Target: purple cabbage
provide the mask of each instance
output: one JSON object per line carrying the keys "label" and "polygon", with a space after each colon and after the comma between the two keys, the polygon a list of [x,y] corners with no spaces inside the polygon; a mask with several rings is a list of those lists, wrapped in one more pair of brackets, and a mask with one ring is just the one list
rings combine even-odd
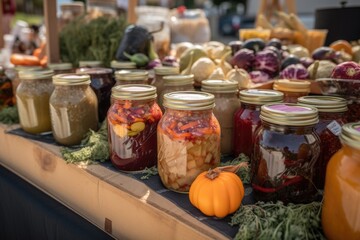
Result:
{"label": "purple cabbage", "polygon": [[255,58],[254,51],[244,48],[236,52],[234,56],[231,58],[230,62],[233,67],[237,66],[239,68],[246,69],[244,70],[250,71],[253,64]]}
{"label": "purple cabbage", "polygon": [[306,68],[308,68],[314,61],[315,60],[309,57],[301,57],[300,59],[300,63]]}
{"label": "purple cabbage", "polygon": [[249,74],[253,83],[263,83],[269,81],[271,79],[269,75],[270,74],[266,74],[268,73],[262,71],[254,70],[255,71],[251,71]]}
{"label": "purple cabbage", "polygon": [[152,60],[147,64],[146,69],[151,70],[149,69],[154,69],[155,67],[162,66],[162,64],[160,60],[161,59],[156,59]]}
{"label": "purple cabbage", "polygon": [[280,72],[280,78],[283,79],[309,79],[309,73],[305,67],[301,64],[293,64],[288,66]]}
{"label": "purple cabbage", "polygon": [[267,49],[259,52],[256,54],[254,64],[254,69],[257,70],[265,72],[271,76],[272,77],[278,74],[280,66],[280,61],[277,54],[271,50]]}
{"label": "purple cabbage", "polygon": [[347,61],[339,64],[334,68],[331,74],[331,78],[344,79],[351,79],[360,80],[360,65],[355,62],[351,61]]}
{"label": "purple cabbage", "polygon": [[162,61],[162,65],[165,66],[174,67],[178,67],[179,65],[178,61],[177,61],[176,57],[172,56],[165,56]]}

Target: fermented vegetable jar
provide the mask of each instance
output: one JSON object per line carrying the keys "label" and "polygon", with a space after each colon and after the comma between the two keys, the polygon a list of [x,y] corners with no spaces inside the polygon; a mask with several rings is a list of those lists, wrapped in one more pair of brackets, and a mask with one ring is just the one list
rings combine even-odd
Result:
{"label": "fermented vegetable jar", "polygon": [[345,99],[339,97],[325,96],[306,96],[298,99],[298,103],[302,105],[307,105],[312,106],[317,108],[319,112],[319,122],[315,125],[315,129],[320,138],[321,142],[320,149],[321,151],[319,159],[315,168],[316,172],[315,177],[315,183],[318,189],[323,189],[325,180],[326,167],[332,155],[336,153],[341,147],[341,145],[339,137],[341,132],[341,127],[346,123],[347,103]]}
{"label": "fermented vegetable jar", "polygon": [[163,106],[163,98],[164,94],[177,91],[194,91],[193,82],[194,84],[194,75],[190,74],[191,75],[182,75],[178,74],[180,75],[171,75],[165,76],[163,77],[164,87],[158,98],[158,103],[161,108],[163,111],[165,110]]}
{"label": "fermented vegetable jar", "polygon": [[233,154],[234,136],[234,122],[233,117],[235,112],[240,106],[240,102],[238,96],[238,81],[209,80],[202,81],[201,91],[212,93],[215,97],[215,101],[214,114],[218,120],[221,128],[221,154]]}
{"label": "fermented vegetable jar", "polygon": [[163,78],[164,76],[173,75],[177,75],[180,73],[178,67],[171,67],[162,66],[158,67],[155,67],[154,69],[155,75],[152,83],[150,84],[153,85],[157,88],[157,99],[158,103],[162,102],[160,98],[161,94],[164,88],[164,82]]}
{"label": "fermented vegetable jar", "polygon": [[155,166],[157,162],[157,142],[156,131],[158,122],[162,116],[162,112],[156,102],[156,87],[148,85],[132,84],[134,85],[121,85],[117,86],[112,89],[112,96],[113,102],[107,114],[110,150],[110,158],[114,166],[121,170],[130,172],[143,170],[147,167]]}
{"label": "fermented vegetable jar", "polygon": [[115,71],[115,77],[116,81],[115,85],[135,84],[148,84],[148,72],[146,71],[139,70],[135,71],[125,70]]}
{"label": "fermented vegetable jar", "polygon": [[112,69],[106,68],[88,68],[90,69],[85,69],[79,73],[87,74],[90,75],[91,82],[90,85],[97,97],[98,101],[98,117],[100,122],[101,122],[106,118],[107,112],[110,106],[110,104],[111,90],[115,83],[115,81],[113,78],[112,73]]}
{"label": "fermented vegetable jar", "polygon": [[136,64],[134,62],[128,61],[118,61],[115,60],[111,61],[110,65],[114,72],[116,71],[125,70],[135,70],[136,68]]}
{"label": "fermented vegetable jar", "polygon": [[98,118],[97,109],[98,105],[97,98],[90,86],[90,75],[70,74],[61,74],[53,76],[53,82],[55,88],[50,98],[50,108],[52,128],[53,136],[58,143],[65,145],[73,145],[80,144],[87,132],[91,129],[95,131],[98,129]]}
{"label": "fermented vegetable jar", "polygon": [[48,68],[53,70],[55,75],[69,73],[74,73],[75,71],[71,63],[51,63],[53,64],[48,64]]}
{"label": "fermented vegetable jar", "polygon": [[360,160],[360,122],[345,124],[342,128],[342,132],[340,136],[342,147],[331,159],[328,164],[324,192],[324,201],[321,220],[325,236],[329,239],[344,239],[351,240],[360,239]]}
{"label": "fermented vegetable jar", "polygon": [[49,105],[49,99],[54,87],[52,83],[53,70],[34,70],[30,71],[19,71],[19,77],[21,81],[16,91],[16,97],[19,116],[20,124],[24,131],[29,132],[27,133],[37,134],[51,131],[51,125]]}
{"label": "fermented vegetable jar", "polygon": [[313,183],[313,179],[316,173],[314,167],[317,163],[320,152],[320,140],[314,129],[318,121],[318,110],[313,107],[297,105],[298,104],[275,103],[275,104],[262,105],[260,117],[262,123],[254,139],[254,152],[251,164],[251,183],[253,188],[254,196],[257,201],[271,201],[275,202],[279,200],[285,203],[297,203],[310,202],[314,200],[317,193],[317,189]]}
{"label": "fermented vegetable jar", "polygon": [[220,126],[216,118],[213,113],[214,103],[215,102],[214,95],[205,92],[187,91],[175,92],[164,94],[164,102],[165,112],[163,117],[159,123],[157,132],[158,140],[158,170],[161,180],[165,187],[171,190],[181,192],[188,192],[192,183],[201,172],[206,171],[217,166],[220,161]]}
{"label": "fermented vegetable jar", "polygon": [[234,125],[234,129],[233,133],[234,137],[234,144],[233,148],[235,157],[242,153],[250,157],[251,157],[253,150],[253,140],[255,132],[261,124],[260,117],[260,107],[265,104],[270,103],[283,101],[283,93],[273,90],[249,89],[247,90],[243,90],[239,92],[239,96],[241,104],[241,107],[237,109],[233,116]]}
{"label": "fermented vegetable jar", "polygon": [[280,91],[284,93],[284,102],[289,103],[297,103],[297,99],[300,97],[308,95],[310,91],[310,82],[305,80],[295,80],[281,79],[279,80],[275,80],[273,87],[274,90],[276,90]]}

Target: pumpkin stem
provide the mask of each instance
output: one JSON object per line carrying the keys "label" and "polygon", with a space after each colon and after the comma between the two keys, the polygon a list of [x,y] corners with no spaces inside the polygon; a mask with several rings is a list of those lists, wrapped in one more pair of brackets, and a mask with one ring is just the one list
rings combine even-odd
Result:
{"label": "pumpkin stem", "polygon": [[236,165],[231,165],[227,166],[219,167],[213,169],[209,169],[209,170],[205,176],[212,180],[219,176],[220,173],[223,172],[231,172],[235,173],[238,172],[239,169],[243,167],[247,168],[248,167],[248,163],[244,162],[242,162]]}

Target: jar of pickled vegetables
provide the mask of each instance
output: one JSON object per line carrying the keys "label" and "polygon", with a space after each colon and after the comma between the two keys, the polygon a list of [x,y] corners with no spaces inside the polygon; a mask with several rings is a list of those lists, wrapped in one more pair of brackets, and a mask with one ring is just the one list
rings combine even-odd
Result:
{"label": "jar of pickled vegetables", "polygon": [[165,76],[163,77],[164,85],[163,91],[162,91],[158,97],[158,103],[161,108],[163,111],[165,110],[163,106],[163,98],[164,94],[177,91],[194,91],[193,82],[194,84],[194,76],[193,74],[187,75],[182,75],[178,74],[180,75],[171,75]]}
{"label": "jar of pickled vegetables", "polygon": [[19,116],[20,124],[23,130],[29,133],[36,134],[47,132],[51,131],[51,125],[49,105],[49,99],[54,87],[52,83],[53,70],[33,70],[31,71],[19,71],[19,77],[21,81],[16,91],[16,97],[17,105]]}
{"label": "jar of pickled vegetables", "polygon": [[71,63],[51,63],[53,64],[48,64],[48,68],[53,70],[55,75],[62,74],[70,73],[74,73],[75,71]]}
{"label": "jar of pickled vegetables", "polygon": [[342,131],[340,137],[342,144],[342,148],[334,155],[332,157],[328,164],[324,192],[324,201],[321,219],[324,232],[327,239],[338,239],[355,240],[360,239],[360,160],[360,122],[355,123],[350,123],[346,124],[342,127]]}
{"label": "jar of pickled vegetables", "polygon": [[313,182],[316,172],[314,167],[317,163],[320,153],[320,140],[314,128],[318,121],[318,110],[314,107],[285,103],[275,103],[261,106],[261,112],[260,116],[262,124],[256,134],[254,141],[254,151],[251,163],[251,183],[256,201],[271,201],[275,202],[279,200],[285,203],[301,203],[314,201],[317,195],[317,190]]}
{"label": "jar of pickled vegetables", "polygon": [[201,91],[211,93],[215,96],[215,101],[214,114],[218,120],[221,128],[221,154],[233,154],[234,136],[234,119],[233,121],[235,111],[240,107],[240,102],[238,96],[238,81],[208,80],[202,81]]}
{"label": "jar of pickled vegetables", "polygon": [[53,82],[55,88],[50,98],[50,110],[53,136],[58,143],[65,145],[73,145],[80,144],[87,132],[91,129],[95,131],[98,129],[98,116],[97,112],[98,105],[97,98],[90,86],[90,75],[70,74],[61,74],[53,76]]}
{"label": "jar of pickled vegetables", "polygon": [[110,150],[110,158],[114,166],[123,171],[133,172],[142,170],[148,167],[156,166],[157,160],[157,140],[156,131],[159,120],[162,116],[162,112],[156,102],[156,87],[148,85],[132,84],[134,85],[123,85],[115,86],[112,90],[112,95],[113,103],[110,108],[107,115]]}
{"label": "jar of pickled vegetables", "polygon": [[101,122],[106,118],[107,112],[110,106],[110,104],[111,90],[115,83],[115,81],[113,78],[112,73],[112,69],[106,68],[87,68],[89,69],[85,69],[82,71],[76,73],[81,73],[90,75],[91,82],[90,85],[97,97],[98,101],[98,117],[100,122]]}
{"label": "jar of pickled vegetables", "polygon": [[237,156],[241,153],[251,157],[253,150],[253,141],[255,132],[259,127],[261,123],[260,116],[260,107],[265,104],[270,103],[283,101],[283,93],[273,90],[250,89],[246,90],[239,91],[239,96],[241,104],[241,107],[237,109],[233,116],[234,125],[234,129],[233,133],[234,137],[234,145],[233,147],[234,155]]}
{"label": "jar of pickled vegetables", "polygon": [[125,70],[115,71],[115,78],[116,82],[115,85],[135,84],[148,84],[148,72],[146,71],[139,70],[135,71]]}
{"label": "jar of pickled vegetables", "polygon": [[319,190],[324,188],[326,168],[329,161],[333,154],[335,154],[341,147],[341,143],[339,138],[341,131],[341,127],[346,123],[347,103],[345,99],[339,97],[325,96],[306,96],[298,99],[298,104],[312,106],[317,108],[319,112],[319,122],[315,125],[315,129],[320,138],[321,142],[320,149],[321,151],[319,159],[315,168],[316,173],[315,176],[315,184]]}
{"label": "jar of pickled vegetables", "polygon": [[115,60],[111,61],[110,65],[114,72],[116,71],[125,70],[135,70],[136,68],[136,64],[134,62],[128,61],[118,61]]}
{"label": "jar of pickled vegetables", "polygon": [[163,77],[166,76],[172,75],[176,75],[180,74],[179,69],[179,67],[171,67],[161,66],[159,67],[155,67],[154,69],[155,75],[153,80],[154,81],[150,83],[157,88],[157,99],[158,103],[162,102],[160,96],[161,96],[161,92],[164,90],[164,82]]}
{"label": "jar of pickled vegetables", "polygon": [[213,113],[214,103],[215,102],[214,95],[205,92],[188,91],[176,92],[164,94],[164,102],[165,112],[163,117],[159,123],[157,132],[158,140],[158,170],[161,180],[165,187],[171,190],[181,192],[188,192],[192,183],[200,173],[216,167],[220,161],[220,126],[216,118]]}
{"label": "jar of pickled vegetables", "polygon": [[274,90],[280,91],[284,93],[284,102],[289,103],[297,103],[297,99],[300,97],[308,95],[310,91],[310,87],[311,83],[309,81],[303,80],[295,80],[282,79],[278,80],[275,80],[273,87]]}

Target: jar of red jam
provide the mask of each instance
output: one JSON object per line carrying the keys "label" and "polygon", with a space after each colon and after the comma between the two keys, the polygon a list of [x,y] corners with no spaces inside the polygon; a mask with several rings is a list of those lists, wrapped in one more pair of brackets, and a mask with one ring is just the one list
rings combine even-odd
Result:
{"label": "jar of red jam", "polygon": [[164,94],[164,100],[165,112],[163,117],[159,122],[157,134],[158,138],[158,170],[161,180],[165,187],[171,190],[181,192],[188,192],[192,183],[200,173],[216,167],[220,161],[220,126],[216,118],[213,113],[214,103],[214,95],[205,92],[187,91],[175,92]]}
{"label": "jar of red jam", "polygon": [[147,71],[139,70],[134,71],[126,70],[115,71],[115,76],[116,84],[115,82],[116,87],[117,85],[136,84],[148,84],[148,73]]}
{"label": "jar of red jam", "polygon": [[261,106],[261,112],[260,116],[262,124],[256,134],[254,141],[254,151],[251,163],[251,183],[256,201],[281,201],[285,203],[301,203],[314,201],[317,195],[317,190],[313,182],[316,172],[314,167],[317,163],[320,153],[320,141],[319,137],[315,131],[314,127],[318,122],[318,110],[314,107],[285,103],[275,103]]}
{"label": "jar of red jam", "polygon": [[107,118],[108,124],[108,136],[110,147],[110,158],[114,166],[123,171],[133,172],[142,170],[148,167],[156,166],[157,160],[157,142],[156,131],[158,122],[162,116],[162,112],[156,102],[156,88],[152,86],[148,85],[132,84],[134,85],[121,85],[117,86],[112,89],[112,96],[113,102],[108,112]]}
{"label": "jar of red jam", "polygon": [[98,101],[98,111],[99,121],[101,122],[106,118],[107,112],[110,106],[110,104],[111,90],[115,83],[115,81],[113,78],[112,73],[112,69],[106,68],[90,68],[86,69],[83,69],[83,70],[79,72],[79,70],[77,73],[87,74],[90,75],[91,82],[90,85],[97,97]]}
{"label": "jar of red jam", "polygon": [[315,183],[318,189],[323,189],[324,187],[326,168],[329,161],[333,154],[335,154],[341,147],[341,143],[339,137],[341,133],[341,127],[346,123],[347,103],[345,99],[339,97],[325,96],[306,96],[298,99],[298,103],[302,105],[306,105],[316,107],[319,112],[319,122],[315,125],[315,129],[320,138],[321,145],[320,146],[321,151],[319,159],[315,168],[316,172],[315,177]]}
{"label": "jar of red jam", "polygon": [[157,89],[157,102],[159,103],[163,101],[160,99],[161,93],[164,89],[164,82],[163,77],[171,75],[177,75],[181,72],[179,72],[179,67],[172,67],[160,66],[154,68],[155,75],[153,80],[151,83],[151,85],[155,86]]}
{"label": "jar of red jam", "polygon": [[284,99],[283,101],[287,103],[297,103],[297,99],[300,97],[305,96],[309,94],[310,90],[311,83],[309,81],[303,80],[295,80],[281,79],[279,80],[275,80],[273,85],[273,89],[284,93]]}
{"label": "jar of red jam", "polygon": [[241,153],[251,157],[253,150],[253,140],[255,131],[257,130],[261,123],[260,118],[260,107],[265,104],[270,103],[283,101],[283,93],[273,90],[249,89],[240,91],[239,94],[241,105],[233,115],[234,127],[233,136],[234,134],[234,155],[237,156]]}
{"label": "jar of red jam", "polygon": [[348,103],[348,109],[347,121],[350,122],[355,122],[360,121],[360,98],[358,98],[354,96],[346,96]]}
{"label": "jar of red jam", "polygon": [[360,122],[356,123],[350,123],[346,124],[342,127],[342,131],[340,137],[342,143],[342,147],[331,159],[328,164],[324,192],[324,200],[321,219],[324,232],[327,239],[338,239],[355,240],[360,239],[360,160]]}
{"label": "jar of red jam", "polygon": [[218,120],[221,128],[221,153],[227,155],[233,153],[233,149],[234,141],[233,142],[234,134],[234,122],[233,117],[235,112],[240,106],[240,102],[238,96],[238,81],[208,80],[203,80],[201,87],[201,91],[207,92],[213,94],[215,97],[215,101],[214,114]]}

